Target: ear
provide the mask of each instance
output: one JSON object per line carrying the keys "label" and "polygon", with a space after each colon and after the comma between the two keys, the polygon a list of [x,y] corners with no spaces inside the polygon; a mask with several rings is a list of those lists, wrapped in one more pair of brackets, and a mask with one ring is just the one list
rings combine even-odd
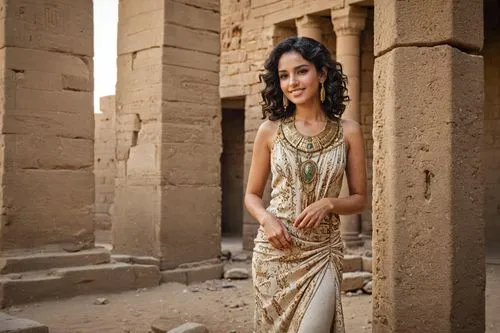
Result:
{"label": "ear", "polygon": [[326,67],[324,67],[320,70],[319,75],[320,83],[324,83],[326,81],[327,75],[328,72]]}

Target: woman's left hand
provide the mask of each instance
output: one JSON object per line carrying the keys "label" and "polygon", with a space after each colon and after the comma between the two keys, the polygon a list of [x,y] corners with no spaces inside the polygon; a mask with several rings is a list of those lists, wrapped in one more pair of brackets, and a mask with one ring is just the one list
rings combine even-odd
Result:
{"label": "woman's left hand", "polygon": [[297,229],[312,228],[317,227],[327,216],[333,212],[333,204],[331,200],[327,198],[324,198],[320,200],[313,203],[304,209],[302,213],[297,217],[293,224]]}

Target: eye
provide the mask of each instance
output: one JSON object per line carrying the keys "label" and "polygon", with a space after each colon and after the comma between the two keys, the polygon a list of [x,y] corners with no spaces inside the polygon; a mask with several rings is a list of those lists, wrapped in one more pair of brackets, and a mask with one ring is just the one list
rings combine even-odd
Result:
{"label": "eye", "polygon": [[307,73],[309,71],[306,69],[300,69],[298,72],[298,74],[303,75]]}
{"label": "eye", "polygon": [[279,77],[282,81],[283,80],[287,78],[289,76],[286,74],[280,74]]}

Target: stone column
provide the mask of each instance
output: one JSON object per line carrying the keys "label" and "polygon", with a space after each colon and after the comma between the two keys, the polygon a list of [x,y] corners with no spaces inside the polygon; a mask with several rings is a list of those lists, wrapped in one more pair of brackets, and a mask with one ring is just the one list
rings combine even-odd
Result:
{"label": "stone column", "polygon": [[94,119],[93,114],[93,12],[92,1],[62,2],[58,0],[47,0],[36,2],[25,0],[5,0],[3,4],[0,45],[2,111],[0,156],[1,162],[1,190],[0,195],[2,206],[0,234],[0,254],[8,256],[10,251],[29,249],[60,251],[64,248],[75,250],[94,247],[94,226],[92,210],[94,197],[93,158]]}
{"label": "stone column", "polygon": [[[361,118],[360,105],[360,75],[361,71],[360,50],[360,33],[364,29],[367,13],[365,8],[353,6],[347,6],[344,8],[336,10],[332,10],[331,15],[337,43],[336,48],[336,61],[341,63],[344,73],[348,79],[348,93],[350,100],[343,115],[343,119],[350,119],[360,123]],[[359,215],[341,216],[341,229],[342,237],[347,246],[358,246],[363,244],[363,240],[359,236],[361,232],[361,221]],[[350,195],[345,176],[340,196],[345,196]]]}
{"label": "stone column", "polygon": [[302,17],[295,20],[296,24],[297,31],[297,35],[303,37],[308,37],[316,40],[321,43],[323,42],[322,31],[322,22],[320,17],[310,15],[306,15]]}
{"label": "stone column", "polygon": [[220,43],[219,38],[219,0],[197,1],[196,7],[173,0],[146,2],[120,2],[119,13],[117,108],[117,180],[115,196],[115,212],[112,228],[114,252],[135,256],[152,256],[160,259],[160,266],[163,270],[189,267],[189,263],[213,265],[213,274],[205,278],[219,277],[221,266],[216,258],[220,255],[220,206],[221,202],[219,157],[221,153],[220,100],[218,92]]}
{"label": "stone column", "polygon": [[115,184],[116,172],[116,159],[115,155],[116,147],[115,104],[115,95],[110,96],[105,96],[100,98],[100,107],[101,113],[95,113],[95,122],[94,161],[95,195],[94,215],[95,217],[96,229],[105,230],[111,229],[111,217],[113,208]]}
{"label": "stone column", "polygon": [[483,0],[466,1],[454,0],[409,2],[393,0],[382,0],[377,2],[375,10],[374,129],[374,185],[373,196],[374,250],[373,333],[403,333],[425,332],[460,333],[485,332],[485,295],[483,193],[481,150],[483,127],[483,58],[478,55],[483,43]]}

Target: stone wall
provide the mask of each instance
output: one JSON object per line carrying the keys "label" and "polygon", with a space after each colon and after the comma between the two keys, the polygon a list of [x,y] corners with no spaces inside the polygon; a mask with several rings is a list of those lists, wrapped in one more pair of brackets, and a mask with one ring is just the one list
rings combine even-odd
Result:
{"label": "stone wall", "polygon": [[115,110],[115,96],[105,96],[100,99],[100,113],[95,113],[95,130],[94,153],[95,200],[94,212],[96,228],[106,230],[111,228],[111,220],[114,198],[114,191],[116,172],[116,163],[115,159],[116,141]]}
{"label": "stone wall", "polygon": [[2,5],[2,20],[0,26],[0,70],[1,74],[0,91],[2,121],[1,122],[0,150],[2,182],[0,195],[2,206],[0,233],[0,250],[53,246],[71,243],[93,246],[94,237],[92,208],[94,199],[93,156],[94,123],[92,102],[93,88],[93,52],[92,1],[82,1],[70,2],[57,0],[35,1],[23,0],[15,1],[3,0]]}
{"label": "stone wall", "polygon": [[485,106],[484,111],[485,129],[483,156],[483,161],[485,170],[485,209],[486,237],[489,242],[500,242],[500,55],[500,6],[497,1],[485,1],[485,40],[483,53],[485,65]]}

